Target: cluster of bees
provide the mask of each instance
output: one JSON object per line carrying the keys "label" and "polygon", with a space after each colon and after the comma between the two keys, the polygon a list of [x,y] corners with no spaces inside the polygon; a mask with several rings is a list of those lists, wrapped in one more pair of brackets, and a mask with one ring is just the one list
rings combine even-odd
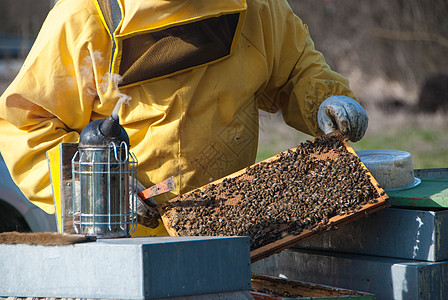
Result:
{"label": "cluster of bees", "polygon": [[287,235],[299,235],[304,229],[317,230],[326,225],[331,217],[357,212],[365,204],[376,201],[379,196],[366,171],[362,166],[358,157],[347,150],[341,136],[332,137],[327,136],[303,143],[295,149],[280,153],[275,159],[257,164],[247,168],[241,175],[231,178],[226,178],[218,184],[211,184],[167,202],[164,208],[165,214],[170,221],[170,226],[181,236],[249,236],[252,250],[273,242]]}
{"label": "cluster of bees", "polygon": [[274,290],[267,288],[261,288],[256,291],[260,293],[266,294],[277,297],[298,298],[299,298],[305,297],[301,294],[292,293],[288,291],[278,292]]}

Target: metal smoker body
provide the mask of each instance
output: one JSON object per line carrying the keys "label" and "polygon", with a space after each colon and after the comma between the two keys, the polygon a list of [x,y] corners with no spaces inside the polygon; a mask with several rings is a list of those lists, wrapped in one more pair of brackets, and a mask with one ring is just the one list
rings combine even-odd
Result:
{"label": "metal smoker body", "polygon": [[127,237],[136,228],[136,200],[134,194],[129,192],[134,190],[138,165],[135,156],[129,152],[129,139],[123,127],[119,125],[118,118],[112,116],[106,119],[93,121],[86,126],[81,134],[78,149],[72,160],[73,224],[76,233],[89,235],[104,238]]}

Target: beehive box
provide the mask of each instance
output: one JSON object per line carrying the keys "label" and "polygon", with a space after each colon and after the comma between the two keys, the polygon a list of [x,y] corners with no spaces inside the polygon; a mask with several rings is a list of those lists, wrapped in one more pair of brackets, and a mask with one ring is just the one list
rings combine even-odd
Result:
{"label": "beehive box", "polygon": [[142,237],[140,238],[124,238],[100,239],[91,243],[76,243],[72,245],[51,245],[0,244],[0,272],[3,276],[0,281],[0,297],[20,297],[58,299],[132,299],[136,300],[151,299],[216,299],[218,294],[224,299],[234,299],[231,294],[249,294],[251,270],[249,252],[249,239],[244,237]]}
{"label": "beehive box", "polygon": [[323,299],[327,300],[332,299],[342,299],[353,300],[357,299],[368,300],[374,300],[376,296],[367,293],[332,287],[291,280],[267,275],[252,273],[251,279],[252,289],[251,294],[255,300],[270,300],[274,299],[278,300],[289,299],[287,300],[300,299]]}
{"label": "beehive box", "polygon": [[448,260],[448,232],[445,227],[448,222],[448,210],[432,211],[431,210],[396,208],[391,207],[377,212],[366,218],[339,228],[339,230],[326,232],[310,240],[296,246],[303,249],[324,250],[334,252],[367,255],[434,262]]}
{"label": "beehive box", "polygon": [[356,155],[354,151],[339,132],[335,132],[300,145],[224,178],[171,200],[159,207],[163,222],[171,236],[249,236],[251,245],[251,258],[253,262],[283,250],[304,240],[308,239],[321,232],[351,221],[388,206],[387,196]]}

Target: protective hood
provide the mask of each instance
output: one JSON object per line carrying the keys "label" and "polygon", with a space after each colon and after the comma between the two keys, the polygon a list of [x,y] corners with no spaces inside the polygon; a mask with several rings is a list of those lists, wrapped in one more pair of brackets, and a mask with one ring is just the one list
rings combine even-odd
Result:
{"label": "protective hood", "polygon": [[247,7],[245,0],[223,0],[218,2],[206,0],[135,0],[131,1],[121,0],[96,0],[97,7],[107,30],[112,40],[112,55],[109,69],[111,73],[118,74],[123,78],[119,86],[130,86],[153,80],[158,79],[213,63],[228,57],[233,51],[237,42],[242,26]]}

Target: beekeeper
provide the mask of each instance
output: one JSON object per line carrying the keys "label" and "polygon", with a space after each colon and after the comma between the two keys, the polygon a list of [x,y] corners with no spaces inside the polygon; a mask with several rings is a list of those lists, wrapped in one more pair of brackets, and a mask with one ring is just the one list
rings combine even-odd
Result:
{"label": "beekeeper", "polygon": [[[45,152],[63,142],[78,142],[80,132],[90,121],[109,116],[121,94],[129,96],[131,100],[120,108],[119,117],[130,138],[132,150],[139,162],[138,180],[147,188],[174,175],[176,190],[155,200],[159,203],[232,173],[254,163],[257,150],[259,109],[272,113],[281,111],[285,122],[300,131],[316,136],[339,129],[353,142],[361,139],[367,127],[367,116],[349,87],[348,81],[330,69],[321,53],[316,51],[306,25],[293,13],[286,0],[150,0],[60,0],[49,14],[19,74],[1,97],[0,116],[0,150],[14,180],[27,198],[48,213],[55,213]],[[155,235],[166,235],[163,225],[146,232]],[[112,80],[119,75],[118,90]]]}

